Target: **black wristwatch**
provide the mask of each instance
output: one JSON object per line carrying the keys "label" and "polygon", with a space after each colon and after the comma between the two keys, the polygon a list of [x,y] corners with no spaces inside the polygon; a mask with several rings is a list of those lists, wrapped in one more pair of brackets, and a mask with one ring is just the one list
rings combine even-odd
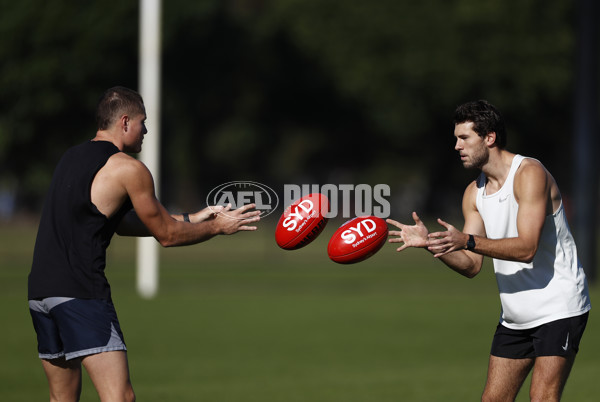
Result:
{"label": "black wristwatch", "polygon": [[466,250],[473,251],[476,245],[474,237],[472,234],[469,234],[469,238],[467,242]]}

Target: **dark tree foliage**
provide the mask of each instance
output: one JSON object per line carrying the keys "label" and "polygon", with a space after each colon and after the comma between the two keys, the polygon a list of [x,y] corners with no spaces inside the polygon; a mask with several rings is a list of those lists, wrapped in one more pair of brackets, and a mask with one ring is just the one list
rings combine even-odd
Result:
{"label": "dark tree foliage", "polygon": [[[531,0],[428,0],[417,2],[390,0],[217,0],[197,2],[173,0],[163,2],[162,200],[167,204],[187,208],[202,207],[204,195],[215,185],[232,180],[255,180],[276,187],[286,183],[389,183],[400,212],[416,208],[437,213],[458,211],[463,188],[475,173],[464,171],[453,149],[451,114],[458,103],[485,97],[503,111],[509,128],[509,150],[540,158],[551,169],[564,191],[568,189],[575,29],[572,2]],[[0,16],[0,165],[3,185],[16,182],[21,206],[34,210],[39,206],[56,160],[66,147],[94,136],[93,115],[95,103],[102,90],[116,84],[137,88],[138,32],[138,4],[133,1],[54,1],[47,4],[29,0],[2,2]]]}

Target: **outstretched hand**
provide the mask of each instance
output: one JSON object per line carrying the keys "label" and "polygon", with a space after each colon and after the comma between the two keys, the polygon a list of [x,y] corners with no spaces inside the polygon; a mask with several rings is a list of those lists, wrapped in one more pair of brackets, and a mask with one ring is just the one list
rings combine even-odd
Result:
{"label": "outstretched hand", "polygon": [[455,251],[462,250],[465,248],[468,237],[468,235],[455,228],[454,226],[438,218],[438,223],[448,230],[444,231],[431,233],[428,236],[429,239],[427,245],[428,250],[432,252],[436,258]]}
{"label": "outstretched hand", "polygon": [[390,243],[404,243],[395,251],[399,252],[409,247],[425,248],[428,244],[428,237],[429,231],[414,211],[412,215],[416,225],[406,225],[391,219],[387,219],[386,222],[399,228],[399,231],[394,230],[389,232],[389,236],[399,236],[397,237],[388,239]]}
{"label": "outstretched hand", "polygon": [[231,204],[229,204],[225,207],[208,207],[211,208],[221,208],[221,210],[214,214],[215,225],[219,234],[233,234],[239,231],[252,231],[257,230],[257,226],[248,226],[251,224],[259,221],[261,212],[258,210],[254,210],[256,206],[255,204],[249,204],[234,210],[231,209]]}

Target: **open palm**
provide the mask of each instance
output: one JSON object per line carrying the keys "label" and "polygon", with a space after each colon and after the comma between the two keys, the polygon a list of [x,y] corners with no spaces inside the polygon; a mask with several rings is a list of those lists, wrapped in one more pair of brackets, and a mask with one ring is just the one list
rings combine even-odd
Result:
{"label": "open palm", "polygon": [[401,230],[389,231],[389,236],[398,236],[396,237],[390,238],[389,243],[403,243],[403,245],[396,250],[401,251],[409,247],[425,248],[427,245],[429,231],[414,211],[412,215],[416,225],[406,225],[391,219],[387,219],[387,223],[392,224]]}

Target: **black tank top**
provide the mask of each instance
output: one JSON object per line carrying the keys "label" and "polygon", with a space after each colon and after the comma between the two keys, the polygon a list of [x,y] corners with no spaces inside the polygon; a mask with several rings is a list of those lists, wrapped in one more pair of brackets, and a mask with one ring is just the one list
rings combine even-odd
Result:
{"label": "black tank top", "polygon": [[112,155],[120,151],[114,144],[104,141],[89,141],[69,149],[64,155],[56,167],[43,209],[35,245],[32,267],[28,281],[28,300],[58,296],[88,299],[92,298],[110,300],[110,287],[104,272],[106,261],[106,250],[120,220],[133,206],[128,198],[124,205],[109,219],[91,203],[91,185],[94,177]]}

